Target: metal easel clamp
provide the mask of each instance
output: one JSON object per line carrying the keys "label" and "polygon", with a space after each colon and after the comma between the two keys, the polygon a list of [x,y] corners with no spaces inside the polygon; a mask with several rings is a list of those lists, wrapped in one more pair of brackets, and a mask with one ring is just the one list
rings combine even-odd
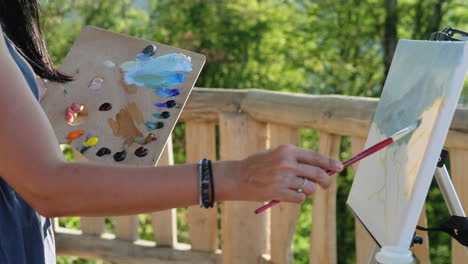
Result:
{"label": "metal easel clamp", "polygon": [[454,37],[455,34],[458,34],[464,37],[467,37],[468,39],[468,33],[460,30],[455,29],[448,27],[450,28],[445,28],[445,29],[439,32],[435,32],[431,33],[429,40],[436,41],[464,41],[464,39],[459,39]]}

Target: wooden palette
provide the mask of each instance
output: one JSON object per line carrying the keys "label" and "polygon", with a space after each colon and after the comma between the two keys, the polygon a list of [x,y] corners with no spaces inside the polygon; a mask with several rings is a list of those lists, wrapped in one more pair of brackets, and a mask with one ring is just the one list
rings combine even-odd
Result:
{"label": "wooden palette", "polygon": [[[85,27],[64,60],[60,70],[75,77],[74,81],[64,84],[49,82],[47,86],[47,95],[41,103],[55,131],[60,144],[69,144],[84,155],[89,160],[100,163],[109,164],[126,164],[140,166],[154,166],[157,162],[167,140],[175,125],[205,62],[203,55],[157,43],[139,39],[93,27]],[[154,61],[163,55],[174,56],[190,57],[192,66],[191,71],[174,71],[174,67],[168,69],[169,75],[179,77],[179,84],[167,86],[166,92],[176,88],[180,93],[178,95],[166,98],[156,94],[156,88],[132,84],[125,80],[122,63],[135,61],[136,55],[142,52],[147,46],[153,44],[157,50],[150,60]],[[66,118],[66,110],[74,103],[83,104],[87,113],[82,112],[78,114],[77,122],[70,124]],[[82,131],[83,135],[71,141],[67,138],[69,134],[77,131]],[[149,133],[153,133],[157,139],[144,145],[143,139],[148,137]],[[118,161],[114,158],[115,153],[126,151],[125,159]],[[102,86],[89,86],[95,78],[103,78]],[[96,155],[99,149],[106,147],[112,152],[102,156]],[[147,149],[147,155],[136,155],[134,151],[142,147]],[[101,106],[108,102],[112,108],[107,111],[99,111]],[[95,137],[99,138],[97,144],[91,147],[88,140]],[[175,101],[175,106],[169,104],[161,105],[170,100]],[[148,75],[142,74],[139,80],[147,80]],[[161,129],[153,127],[160,122],[164,125]],[[159,77],[149,76],[157,81]],[[153,122],[147,127],[145,122]]]}

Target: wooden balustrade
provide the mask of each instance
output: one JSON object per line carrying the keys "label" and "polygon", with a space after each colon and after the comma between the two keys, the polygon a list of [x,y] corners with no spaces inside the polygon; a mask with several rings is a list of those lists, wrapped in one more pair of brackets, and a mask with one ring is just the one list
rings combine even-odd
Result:
{"label": "wooden balustrade", "polygon": [[[115,235],[104,234],[104,218],[81,218],[81,232],[56,228],[58,254],[104,259],[116,263],[219,263],[226,264],[249,263],[293,264],[292,245],[300,208],[297,204],[281,203],[261,215],[252,214],[254,210],[263,203],[231,201],[222,203],[220,207],[207,210],[194,206],[188,208],[187,221],[189,228],[190,245],[177,243],[176,209],[152,213],[155,242],[143,241],[138,238],[138,216],[115,217]],[[372,98],[337,96],[308,95],[256,90],[194,89],[180,120],[185,123],[185,134],[187,162],[195,162],[204,157],[216,160],[216,140],[215,125],[219,126],[219,152],[221,159],[237,159],[261,150],[283,144],[299,145],[300,137],[299,127],[320,131],[319,152],[338,159],[341,136],[351,136],[351,151],[354,155],[363,149],[371,120],[379,100]],[[337,264],[337,256],[336,217],[336,181],[340,177],[334,177],[335,181],[327,191],[319,188],[313,198],[313,222],[311,228],[310,263]],[[446,143],[450,151],[453,180],[463,205],[468,206],[468,182],[463,175],[468,168],[468,107],[458,107]],[[365,263],[374,242],[362,225],[356,220],[356,263]],[[458,244],[453,243],[452,264],[466,263],[467,255]],[[171,140],[169,141],[159,162],[160,166],[173,164]],[[425,263],[429,263],[429,242],[413,251]],[[426,223],[424,211],[421,215],[420,223]]]}

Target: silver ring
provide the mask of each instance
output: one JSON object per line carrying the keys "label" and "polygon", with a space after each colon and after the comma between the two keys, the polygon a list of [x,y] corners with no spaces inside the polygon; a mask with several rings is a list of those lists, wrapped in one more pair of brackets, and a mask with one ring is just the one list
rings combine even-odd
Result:
{"label": "silver ring", "polygon": [[305,179],[304,177],[304,181],[300,188],[298,189],[297,190],[298,193],[303,193],[303,189],[307,181],[306,177]]}

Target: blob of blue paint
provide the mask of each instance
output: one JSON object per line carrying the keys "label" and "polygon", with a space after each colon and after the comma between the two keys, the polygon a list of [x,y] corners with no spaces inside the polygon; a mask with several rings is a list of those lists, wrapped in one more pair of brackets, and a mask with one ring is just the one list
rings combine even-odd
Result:
{"label": "blob of blue paint", "polygon": [[139,144],[143,145],[145,140],[145,138],[141,137],[135,137],[134,140],[136,142]]}
{"label": "blob of blue paint", "polygon": [[151,131],[152,130],[159,129],[164,127],[164,123],[162,122],[158,122],[148,121],[144,123],[147,128]]}
{"label": "blob of blue paint", "polygon": [[180,94],[180,91],[177,89],[161,88],[157,88],[155,92],[155,94],[165,98],[174,97]]}
{"label": "blob of blue paint", "polygon": [[79,152],[82,154],[83,154],[88,150],[92,147],[91,146],[83,145],[80,150]]}
{"label": "blob of blue paint", "polygon": [[164,103],[156,103],[155,106],[163,108],[163,107],[172,108],[175,106],[176,106],[176,104],[175,100],[169,100]]}
{"label": "blob of blue paint", "polygon": [[170,112],[166,111],[165,111],[161,113],[157,113],[151,114],[155,117],[163,119],[166,119],[170,117]]}
{"label": "blob of blue paint", "polygon": [[120,67],[123,71],[126,84],[131,85],[133,84],[141,87],[145,87],[153,89],[162,88],[167,88],[174,85],[182,84],[185,78],[185,74],[179,72],[192,72],[192,67],[191,58],[183,54],[176,54],[176,53],[164,55],[156,58],[149,56],[150,52],[145,51],[137,55],[135,60],[126,62],[120,65]]}
{"label": "blob of blue paint", "polygon": [[178,85],[183,83],[185,78],[185,74],[181,73],[175,73],[173,74],[168,74],[164,76],[149,74],[143,74],[137,75],[133,77],[133,84],[137,85],[138,86],[144,86],[151,89],[166,88],[174,85]]}

